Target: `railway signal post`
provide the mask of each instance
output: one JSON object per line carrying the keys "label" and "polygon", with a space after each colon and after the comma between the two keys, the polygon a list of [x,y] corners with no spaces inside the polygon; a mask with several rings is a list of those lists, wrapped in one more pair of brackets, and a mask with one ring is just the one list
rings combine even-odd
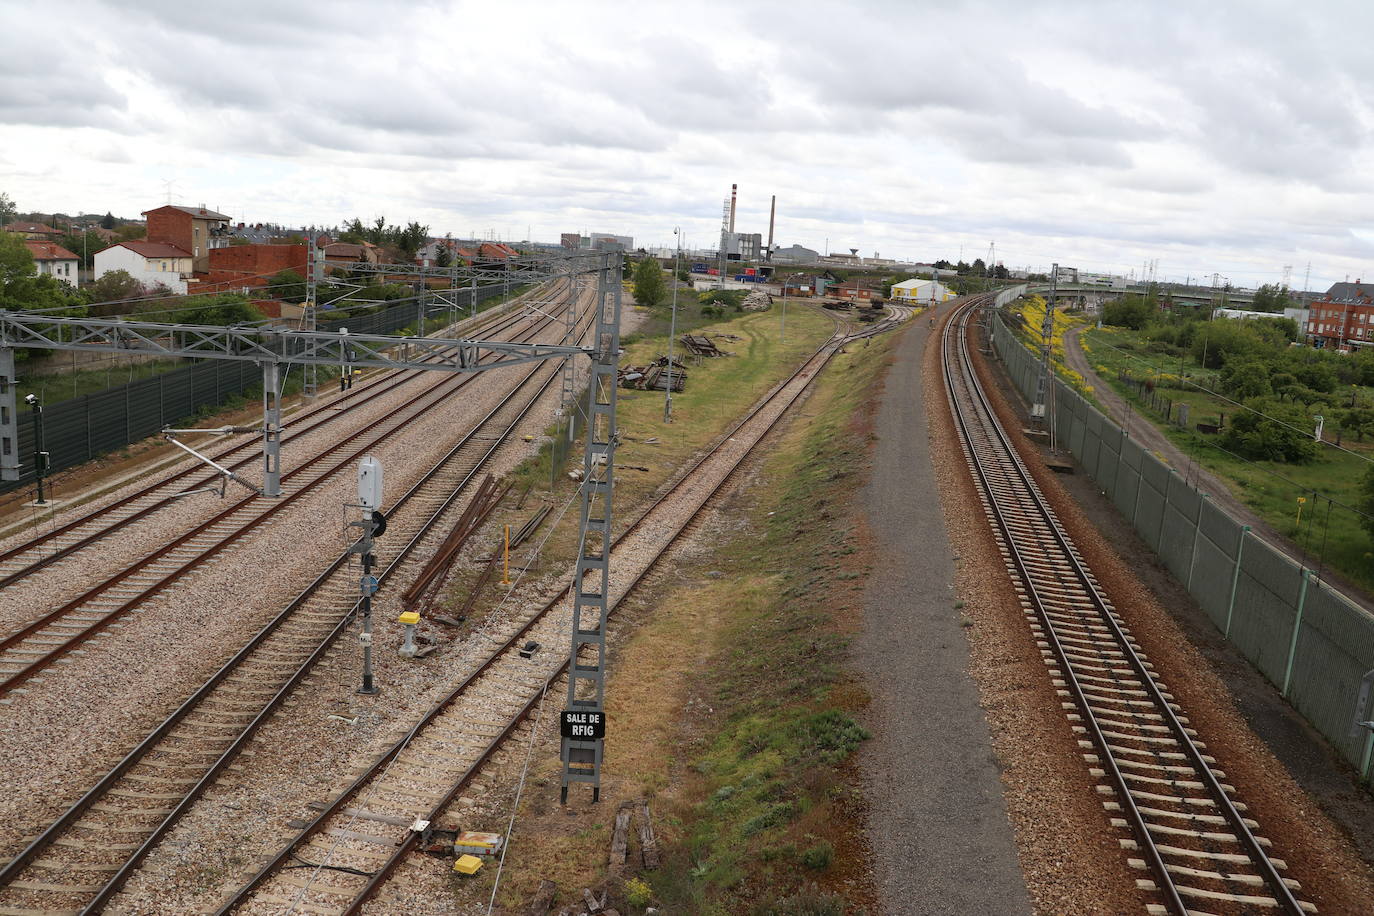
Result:
{"label": "railway signal post", "polygon": [[349,524],[360,527],[364,533],[351,550],[361,555],[362,573],[360,584],[362,630],[359,637],[363,656],[362,684],[356,693],[375,696],[379,690],[374,681],[372,659],[372,595],[378,590],[378,579],[371,574],[375,558],[373,551],[373,538],[384,531],[385,524],[380,512],[383,484],[382,466],[375,458],[368,456],[361,461],[358,470],[358,505],[363,511],[363,520]]}

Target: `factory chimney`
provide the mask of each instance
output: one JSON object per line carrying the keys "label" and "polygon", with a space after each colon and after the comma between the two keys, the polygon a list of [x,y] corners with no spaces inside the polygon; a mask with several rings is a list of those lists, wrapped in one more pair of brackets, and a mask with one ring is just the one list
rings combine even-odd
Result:
{"label": "factory chimney", "polygon": [[770,206],[770,215],[768,241],[768,250],[771,252],[774,242],[774,230],[776,207],[776,195],[772,195]]}
{"label": "factory chimney", "polygon": [[736,214],[736,200],[737,184],[732,184],[731,200],[730,207],[729,232],[735,234]]}

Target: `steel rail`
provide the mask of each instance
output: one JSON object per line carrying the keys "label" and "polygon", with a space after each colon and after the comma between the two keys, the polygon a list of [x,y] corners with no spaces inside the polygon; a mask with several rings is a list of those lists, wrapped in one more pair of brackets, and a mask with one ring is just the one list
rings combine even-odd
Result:
{"label": "steel rail", "polygon": [[[696,510],[683,522],[616,599],[609,612],[613,614],[623,600],[649,575],[693,524],[700,519],[707,506],[812,384],[846,342],[873,336],[874,328],[857,334],[832,336],[792,373],[772,387],[745,416],[737,421],[677,476],[669,488],[660,494],[612,541],[612,551],[642,526],[654,511],[669,498],[693,485],[693,475],[724,448],[744,426],[773,404],[786,387],[801,376],[806,381],[795,390],[739,458],[703,498]],[[215,912],[214,916],[226,916],[244,903],[251,894],[278,871],[295,853],[389,764],[424,727],[428,726],[464,695],[476,681],[521,642],[530,632],[568,596],[571,586],[567,585],[487,656],[464,680],[426,712],[409,731],[376,759],[374,763],[329,803],[272,859]],[[526,718],[547,689],[565,674],[571,659],[565,659],[544,681],[485,747],[430,811],[429,821],[435,820],[446,806],[461,792],[511,732]],[[379,868],[342,913],[355,914],[412,849],[418,836],[412,831]],[[838,327],[841,320],[831,315]]]}
{"label": "steel rail", "polygon": [[[102,527],[12,572],[0,576],[0,588],[10,585],[151,514],[179,499],[179,492],[160,498],[127,516],[109,520],[109,515],[178,481],[205,472],[203,467],[192,464],[182,470],[147,485],[137,491],[0,552],[0,565],[25,553],[43,549],[43,545],[97,519]],[[422,370],[382,370],[375,379],[356,391],[347,393],[342,411],[337,399],[311,409],[283,424],[283,442],[320,429],[389,393],[395,384],[397,375],[418,373]],[[248,466],[260,459],[258,439],[250,439],[211,453],[210,457],[221,460],[242,451],[252,451],[250,455],[229,465],[230,470]],[[527,316],[505,312],[494,315],[490,311],[479,316],[485,320],[474,323],[474,329],[498,333],[514,326]],[[183,485],[192,489],[212,483],[220,475],[204,474],[202,478]],[[314,421],[302,426],[297,426],[304,421]]]}
{"label": "steel rail", "polygon": [[[349,562],[351,555],[346,552],[341,555],[207,681],[49,827],[0,870],[0,887],[11,883],[28,864],[143,759],[222,684],[341,568]],[[136,867],[215,780],[346,629],[362,604],[356,600],[333,628],[222,753],[176,807],[163,820],[82,911],[94,912],[119,890]],[[484,467],[558,375],[552,371],[510,422],[489,444],[473,466],[377,578],[383,583],[396,571],[459,498],[464,488]],[[478,439],[490,421],[545,367],[537,366],[459,442],[383,514],[390,520],[428,485],[465,446]],[[585,335],[591,324],[587,322],[580,332]]]}
{"label": "steel rail", "polygon": [[[193,560],[185,561],[131,598],[106,611],[90,625],[31,659],[19,670],[0,676],[0,693],[7,692],[44,670],[58,658],[102,632],[111,624],[129,613],[134,607],[178,581],[198,563],[232,545],[249,532],[337,474],[356,457],[357,450],[349,451],[355,441],[370,436],[363,447],[369,447],[403,430],[408,422],[440,405],[456,391],[473,382],[474,375],[457,375],[417,394],[388,414],[385,420],[393,426],[379,431],[379,425],[365,426],[334,443],[307,462],[283,475],[283,481],[308,472],[315,476],[262,511],[241,522],[231,522],[238,526],[197,554]],[[70,614],[121,582],[134,576],[187,543],[207,533],[236,514],[251,510],[257,505],[257,496],[247,496],[78,596],[0,638],[0,652],[6,652]],[[344,456],[323,471],[316,463],[341,451]],[[546,328],[553,319],[546,319],[537,326]]]}
{"label": "steel rail", "polygon": [[973,369],[967,346],[967,321],[976,308],[990,301],[982,298],[965,306],[943,329],[944,369],[951,408],[961,432],[965,450],[991,512],[1001,529],[1003,542],[1019,574],[1070,691],[1117,792],[1118,798],[1159,882],[1167,907],[1174,913],[1186,916],[1188,909],[1126,781],[1057,633],[985,468],[974,447],[971,423],[957,399],[951,353],[958,352],[958,363],[975,408],[983,412],[985,429],[1005,455],[1004,464],[1016,474],[1027,497],[1060,549],[1060,559],[1070,566],[1079,586],[1112,636],[1114,646],[1124,657],[1204,785],[1282,909],[1296,916],[1304,911],[1230,799],[1117,620],[1028,471],[995,413]]}

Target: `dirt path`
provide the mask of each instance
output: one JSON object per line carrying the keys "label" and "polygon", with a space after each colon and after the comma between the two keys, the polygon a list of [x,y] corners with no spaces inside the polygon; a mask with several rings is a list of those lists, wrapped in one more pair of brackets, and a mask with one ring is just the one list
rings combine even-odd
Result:
{"label": "dirt path", "polygon": [[864,599],[863,625],[854,642],[852,664],[864,676],[873,700],[863,718],[874,737],[861,751],[860,764],[869,808],[868,832],[883,914],[942,913],[1029,913],[1031,909],[1015,847],[987,721],[969,671],[969,646],[963,631],[964,619],[954,593],[955,554],[946,535],[938,487],[932,468],[924,398],[944,397],[940,390],[927,391],[922,376],[922,353],[930,331],[924,318],[903,331],[877,412],[872,476],[861,498],[877,550]]}

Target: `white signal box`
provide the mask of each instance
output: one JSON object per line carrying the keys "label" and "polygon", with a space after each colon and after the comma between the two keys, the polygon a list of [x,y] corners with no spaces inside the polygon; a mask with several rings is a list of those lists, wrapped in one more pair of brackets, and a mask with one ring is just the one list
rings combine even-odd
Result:
{"label": "white signal box", "polygon": [[379,461],[373,457],[367,456],[361,460],[358,470],[358,501],[361,506],[369,510],[379,510],[381,506],[383,493],[383,469]]}

